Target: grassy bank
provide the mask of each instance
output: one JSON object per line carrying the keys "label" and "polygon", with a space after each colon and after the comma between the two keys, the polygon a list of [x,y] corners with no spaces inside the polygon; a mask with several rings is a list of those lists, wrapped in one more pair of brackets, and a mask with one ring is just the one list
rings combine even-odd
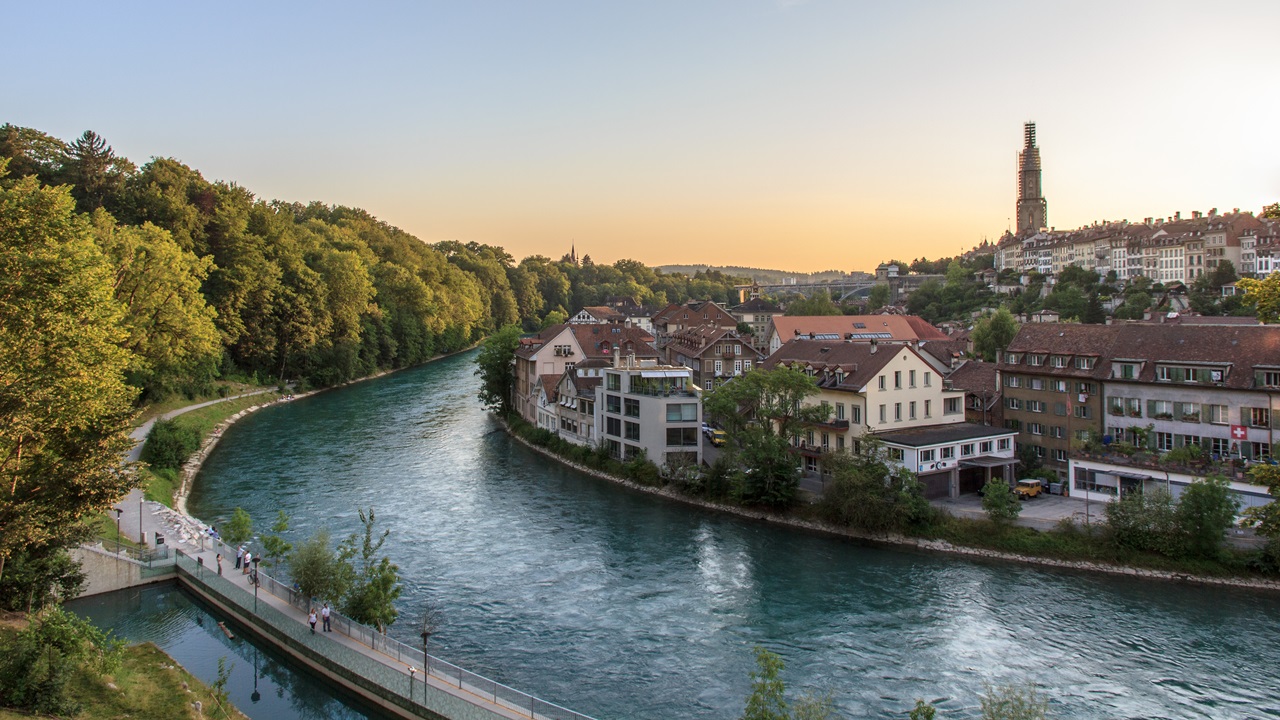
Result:
{"label": "grassy bank", "polygon": [[[1188,576],[1274,580],[1276,574],[1267,572],[1259,566],[1260,553],[1241,551],[1223,547],[1216,558],[1181,558],[1117,547],[1103,525],[1085,529],[1067,520],[1051,531],[952,516],[938,511],[930,520],[907,531],[908,537],[945,542],[955,547],[994,551],[1024,558],[1088,563],[1166,572]],[[623,462],[610,458],[602,450],[568,443],[555,434],[533,426],[517,417],[509,417],[508,429],[518,437],[568,462],[617,478],[657,488],[697,503],[737,507],[755,517],[772,517],[784,523],[790,521],[828,527],[834,534],[864,536],[859,528],[835,523],[823,515],[818,505],[798,504],[786,510],[763,510],[735,503],[730,494],[722,491],[712,495],[689,492],[691,485],[665,482],[653,464],[641,459]],[[865,538],[878,541],[884,539],[882,533],[870,533]]]}
{"label": "grassy bank", "polygon": [[[178,665],[154,644],[146,643],[125,648],[119,668],[109,675],[101,674],[83,666],[74,668],[67,684],[69,697],[82,707],[77,714],[63,716],[77,720],[104,720],[124,717],[163,720],[174,718],[246,718],[233,705],[225,704],[226,714],[219,712],[211,689]],[[0,622],[0,646],[7,645],[18,630],[26,625],[25,619],[18,615],[9,615]],[[34,717],[28,714],[0,708],[0,720],[14,720]],[[196,700],[202,704],[203,713],[197,713],[194,706]]]}

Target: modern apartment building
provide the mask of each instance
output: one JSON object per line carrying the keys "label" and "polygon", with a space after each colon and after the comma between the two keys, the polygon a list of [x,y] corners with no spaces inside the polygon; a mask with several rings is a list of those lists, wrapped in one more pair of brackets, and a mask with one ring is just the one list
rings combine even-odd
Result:
{"label": "modern apartment building", "polygon": [[702,460],[700,434],[702,415],[700,396],[694,389],[691,368],[661,364],[655,359],[640,359],[629,354],[613,357],[613,363],[600,371],[601,382],[595,389],[596,394],[594,422],[598,439],[614,458],[628,459],[642,453],[660,467],[697,467]]}

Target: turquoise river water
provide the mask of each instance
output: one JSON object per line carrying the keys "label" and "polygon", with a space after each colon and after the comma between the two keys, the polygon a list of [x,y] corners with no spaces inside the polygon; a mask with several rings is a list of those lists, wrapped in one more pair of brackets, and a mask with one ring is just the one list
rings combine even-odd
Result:
{"label": "turquoise river water", "polygon": [[975,717],[985,683],[1035,683],[1061,718],[1280,718],[1280,608],[1274,595],[1043,569],[880,548],[721,515],[625,489],[549,462],[512,441],[478,405],[472,353],[258,412],[232,427],[207,462],[189,503],[193,514],[219,525],[240,505],[264,528],[281,508],[291,517],[295,540],[327,526],[338,539],[358,530],[357,507],[374,506],[380,526],[392,530],[384,549],[400,567],[405,586],[392,634],[411,643],[425,603],[436,605],[443,618],[432,652],[453,662],[551,701],[600,718],[733,718],[741,715],[757,644],[781,654],[789,689],[829,692],[845,717],[903,717],[916,697],[934,701],[945,718]]}

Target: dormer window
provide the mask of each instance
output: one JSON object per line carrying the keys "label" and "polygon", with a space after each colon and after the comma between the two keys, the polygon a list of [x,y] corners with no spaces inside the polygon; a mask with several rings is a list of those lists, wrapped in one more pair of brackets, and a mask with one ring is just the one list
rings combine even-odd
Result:
{"label": "dormer window", "polygon": [[1028,355],[1028,364],[1032,366],[1039,366],[1043,365],[1045,355],[1038,355],[1032,354],[1034,355]]}
{"label": "dormer window", "polygon": [[1054,368],[1065,368],[1067,364],[1067,359],[1065,356],[1055,355],[1050,358],[1050,365]]}
{"label": "dormer window", "polygon": [[1092,370],[1096,362],[1096,359],[1091,357],[1075,357],[1075,368],[1081,370]]}
{"label": "dormer window", "polygon": [[1021,361],[1022,355],[1019,353],[1007,353],[1005,356],[1006,363],[1013,365],[1018,365]]}

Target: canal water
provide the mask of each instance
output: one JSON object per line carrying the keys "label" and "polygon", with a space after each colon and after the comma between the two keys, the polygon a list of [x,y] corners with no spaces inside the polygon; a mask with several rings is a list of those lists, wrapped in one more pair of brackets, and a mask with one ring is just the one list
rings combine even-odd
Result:
{"label": "canal water", "polygon": [[[218,678],[218,663],[221,658],[228,671],[227,691],[230,702],[251,718],[262,720],[356,720],[382,717],[353,697],[340,693],[329,684],[301,669],[263,644],[251,642],[239,626],[219,615],[183,591],[173,582],[78,599],[67,603],[66,608],[131,643],[153,642],[193,675],[211,686]],[[235,639],[228,638],[217,625],[219,621],[227,622]]]}
{"label": "canal water", "polygon": [[207,462],[189,503],[193,514],[218,525],[243,506],[262,530],[281,508],[290,516],[295,541],[327,526],[338,539],[359,530],[357,507],[374,507],[379,526],[392,530],[384,549],[400,568],[405,585],[392,635],[417,643],[416,624],[429,604],[443,617],[432,651],[443,658],[550,701],[602,718],[732,718],[741,715],[757,644],[782,655],[789,689],[830,694],[845,717],[902,717],[917,697],[936,702],[946,718],[974,717],[986,684],[1035,683],[1061,718],[1256,718],[1280,716],[1280,610],[1274,595],[1040,569],[873,547],[716,514],[628,490],[553,464],[512,441],[478,406],[472,353],[258,412],[232,427]]}

